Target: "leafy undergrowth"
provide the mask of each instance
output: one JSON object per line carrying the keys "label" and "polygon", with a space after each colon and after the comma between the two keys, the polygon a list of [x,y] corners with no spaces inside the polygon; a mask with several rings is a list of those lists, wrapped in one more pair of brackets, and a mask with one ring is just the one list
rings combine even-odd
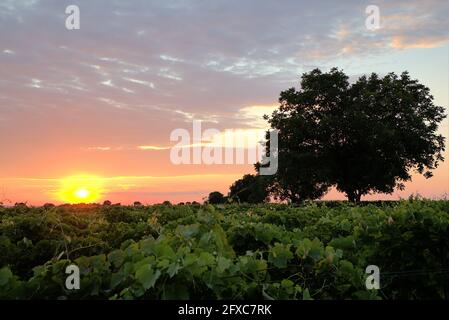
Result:
{"label": "leafy undergrowth", "polygon": [[[161,205],[136,207],[87,205],[29,208],[22,206],[0,209],[0,298],[5,299],[445,299],[449,298],[449,201],[408,200],[390,204],[379,203],[360,206],[341,204],[312,203],[301,207],[269,204],[255,206],[237,205],[215,206],[208,205],[178,206]],[[377,265],[381,270],[380,290],[367,290],[365,286],[367,265]],[[67,266],[73,264],[80,268],[80,290],[67,290],[65,286]]]}

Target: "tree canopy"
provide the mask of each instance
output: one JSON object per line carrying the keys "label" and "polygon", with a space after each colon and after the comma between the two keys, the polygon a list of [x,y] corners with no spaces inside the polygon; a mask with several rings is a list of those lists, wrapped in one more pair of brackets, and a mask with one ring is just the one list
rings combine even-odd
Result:
{"label": "tree canopy", "polygon": [[[432,172],[444,158],[445,138],[437,132],[439,124],[445,118],[444,107],[435,106],[429,88],[410,78],[407,72],[398,75],[390,73],[382,77],[373,72],[370,76],[363,76],[351,84],[343,71],[334,68],[325,73],[317,69],[302,75],[301,89],[291,88],[280,93],[280,107],[270,117],[266,117],[272,129],[278,129],[278,172],[270,178],[270,192],[280,199],[295,202],[322,197],[332,185],[345,194],[349,200],[359,202],[362,196],[371,193],[392,193],[396,188],[404,189],[404,182],[411,180],[411,171],[414,170],[428,178],[432,176]],[[269,151],[269,134],[267,134],[267,154]]]}
{"label": "tree canopy", "polygon": [[226,202],[226,199],[222,193],[217,191],[214,191],[209,194],[207,202],[211,204],[222,204]]}

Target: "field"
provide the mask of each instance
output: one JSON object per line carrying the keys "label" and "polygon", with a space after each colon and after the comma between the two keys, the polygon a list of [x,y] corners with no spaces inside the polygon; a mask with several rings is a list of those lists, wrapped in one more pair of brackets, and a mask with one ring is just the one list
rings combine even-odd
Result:
{"label": "field", "polygon": [[[431,201],[412,199],[397,202],[354,205],[343,203],[312,203],[297,207],[278,204],[250,205],[200,205],[104,206],[98,205],[48,206],[31,208],[21,205],[9,208],[0,206],[0,298],[5,299],[387,299],[449,299],[449,201]],[[80,269],[80,289],[71,291],[66,288],[66,267],[73,263]],[[380,290],[367,290],[365,269],[368,265],[377,265],[380,270]]]}

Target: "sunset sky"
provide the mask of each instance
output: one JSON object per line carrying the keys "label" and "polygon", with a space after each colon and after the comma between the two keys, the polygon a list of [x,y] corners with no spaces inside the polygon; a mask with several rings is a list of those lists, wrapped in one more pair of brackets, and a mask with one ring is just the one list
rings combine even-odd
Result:
{"label": "sunset sky", "polygon": [[[445,0],[375,1],[309,1],[219,0],[123,1],[0,0],[0,202],[25,202],[34,204],[71,202],[63,193],[79,188],[96,190],[91,200],[101,202],[106,199],[124,204],[139,200],[143,203],[200,201],[211,191],[227,192],[230,184],[245,173],[254,173],[252,164],[205,165],[175,165],[170,160],[170,149],[176,142],[170,141],[170,133],[177,128],[192,132],[192,120],[201,120],[203,129],[260,131],[268,127],[262,116],[276,109],[279,92],[290,87],[298,87],[300,75],[317,67],[327,71],[332,67],[342,68],[353,80],[366,73],[410,72],[411,76],[429,87],[437,105],[449,107],[449,2]],[[404,191],[388,195],[367,196],[363,199],[395,199],[416,193],[436,199],[449,194],[449,153],[445,152],[446,160],[429,180],[416,176]],[[367,5],[377,5],[380,10],[380,29],[371,32],[365,26]],[[78,5],[80,9],[80,30],[67,30],[65,8],[69,5]],[[449,138],[449,123],[446,118],[439,131]],[[343,199],[343,195],[331,190],[325,199]]]}

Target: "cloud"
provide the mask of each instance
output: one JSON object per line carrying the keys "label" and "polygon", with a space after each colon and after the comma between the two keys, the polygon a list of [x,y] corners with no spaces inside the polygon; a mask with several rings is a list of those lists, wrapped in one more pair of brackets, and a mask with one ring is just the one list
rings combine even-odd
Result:
{"label": "cloud", "polygon": [[38,79],[31,79],[31,83],[30,86],[34,88],[41,88],[41,83],[42,81]]}
{"label": "cloud", "polygon": [[247,124],[253,127],[265,129],[268,129],[269,125],[263,118],[265,114],[269,116],[280,106],[276,105],[257,105],[255,106],[248,106],[240,109],[237,115],[240,119],[246,120]]}
{"label": "cloud", "polygon": [[171,62],[184,62],[184,60],[182,59],[177,58],[162,54],[161,56],[160,54],[160,58],[163,60]]}
{"label": "cloud", "polygon": [[136,92],[132,90],[125,87],[123,87],[122,90],[127,93],[130,93],[131,94]]}
{"label": "cloud", "polygon": [[97,146],[95,147],[88,147],[87,150],[102,151],[110,151],[112,148],[108,146]]}
{"label": "cloud", "polygon": [[108,79],[109,80],[102,81],[101,84],[108,87],[115,87],[115,86],[112,82],[112,80]]}
{"label": "cloud", "polygon": [[[167,4],[160,1],[142,2],[111,1],[100,0],[96,2],[78,1],[82,14],[82,29],[68,33],[64,26],[64,12],[54,1],[7,1],[2,3],[8,12],[21,12],[23,23],[9,17],[0,21],[2,43],[16,53],[14,61],[0,60],[0,65],[10,84],[0,84],[1,91],[12,92],[11,87],[25,78],[39,78],[50,89],[60,88],[60,95],[48,97],[56,104],[63,103],[68,109],[67,101],[81,101],[86,105],[93,105],[102,96],[121,105],[142,105],[148,103],[183,112],[177,114],[182,122],[182,115],[218,115],[220,120],[239,121],[234,117],[242,106],[258,103],[267,104],[275,101],[280,91],[295,82],[300,74],[314,66],[329,65],[336,59],[349,59],[371,55],[380,55],[400,49],[427,48],[447,44],[449,4],[443,1],[379,1],[382,28],[374,33],[365,29],[365,4],[353,0],[336,5],[332,1],[308,2],[285,0],[282,5],[275,1],[255,1],[219,0],[211,2],[183,1]],[[68,75],[74,75],[79,81],[74,84]]]}
{"label": "cloud", "polygon": [[150,145],[144,145],[136,147],[140,150],[150,150],[154,151],[167,150],[171,148],[171,147],[152,146]]}
{"label": "cloud", "polygon": [[420,48],[422,49],[435,48],[449,43],[449,37],[423,38],[416,39],[413,37],[397,36],[392,37],[391,46],[396,49],[407,49]]}
{"label": "cloud", "polygon": [[443,1],[432,0],[430,1],[401,1],[395,6],[386,3],[382,16],[382,26],[381,33],[384,38],[390,38],[391,48],[397,49],[433,48],[445,45],[449,42],[449,23],[447,16],[449,13],[449,5]]}
{"label": "cloud", "polygon": [[133,83],[142,85],[148,87],[152,89],[155,89],[155,86],[153,82],[146,81],[132,78],[124,77],[123,80]]}
{"label": "cloud", "polygon": [[178,81],[182,81],[183,79],[180,75],[173,71],[168,68],[161,68],[158,74],[158,76],[160,76],[169,79]]}
{"label": "cloud", "polygon": [[[39,0],[3,0],[0,4],[0,16],[15,15],[21,11],[24,10],[30,10],[34,8],[39,4]],[[18,21],[22,21],[20,16],[16,16]]]}

